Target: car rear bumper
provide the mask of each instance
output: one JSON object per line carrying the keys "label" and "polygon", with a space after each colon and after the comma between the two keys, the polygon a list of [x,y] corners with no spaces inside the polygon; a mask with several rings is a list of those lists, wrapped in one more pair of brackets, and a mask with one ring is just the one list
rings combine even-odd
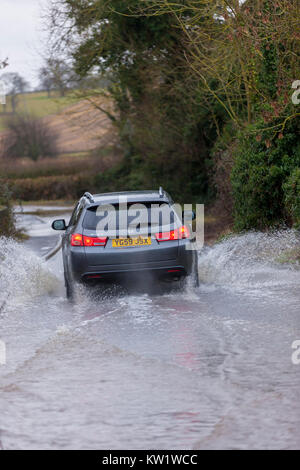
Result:
{"label": "car rear bumper", "polygon": [[80,281],[86,284],[92,285],[104,282],[117,282],[115,283],[131,282],[140,284],[145,282],[149,283],[154,281],[167,282],[172,282],[177,281],[187,276],[187,270],[182,266],[171,266],[173,267],[145,268],[136,268],[117,270],[87,272],[81,275]]}
{"label": "car rear bumper", "polygon": [[93,265],[87,262],[87,258],[84,256],[84,252],[77,251],[72,253],[70,266],[73,279],[79,282],[97,283],[102,281],[115,282],[131,279],[138,280],[147,278],[149,280],[175,280],[189,275],[193,272],[197,256],[197,252],[193,250],[187,250],[183,242],[178,250],[176,259],[150,261],[146,262],[136,262],[136,258],[132,256],[132,263],[106,264]]}

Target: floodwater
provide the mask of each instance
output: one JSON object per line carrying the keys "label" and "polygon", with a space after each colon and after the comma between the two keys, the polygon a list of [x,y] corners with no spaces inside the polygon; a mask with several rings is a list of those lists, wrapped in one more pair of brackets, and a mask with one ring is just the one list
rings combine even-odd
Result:
{"label": "floodwater", "polygon": [[300,247],[300,235],[288,230],[272,234],[252,233],[234,237],[211,248],[205,247],[199,255],[200,288],[187,288],[185,292],[153,296],[146,294],[111,295],[101,299],[92,299],[82,292],[74,305],[69,304],[64,293],[61,251],[46,263],[41,256],[57,243],[57,232],[51,232],[50,221],[69,211],[63,207],[58,215],[33,215],[34,207],[18,216],[19,223],[29,230],[30,240],[23,245],[0,239],[0,340],[6,344],[6,364],[0,365],[0,449],[248,449],[259,448],[300,449],[300,366],[292,363],[292,342],[300,338],[300,266],[281,264],[283,251]]}

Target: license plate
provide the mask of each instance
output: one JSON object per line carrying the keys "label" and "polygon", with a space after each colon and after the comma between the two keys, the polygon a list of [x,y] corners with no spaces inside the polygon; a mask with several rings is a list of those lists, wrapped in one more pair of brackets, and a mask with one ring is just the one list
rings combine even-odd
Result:
{"label": "license plate", "polygon": [[117,248],[134,247],[140,246],[151,245],[151,237],[135,237],[133,238],[122,238],[112,239],[112,246]]}

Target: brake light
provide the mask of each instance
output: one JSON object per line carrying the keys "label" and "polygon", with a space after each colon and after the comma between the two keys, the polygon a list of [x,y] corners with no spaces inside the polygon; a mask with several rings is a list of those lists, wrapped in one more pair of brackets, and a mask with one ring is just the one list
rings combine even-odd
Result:
{"label": "brake light", "polygon": [[190,237],[190,233],[188,227],[186,226],[182,226],[178,229],[175,229],[167,232],[157,233],[156,234],[156,238],[158,242],[176,240],[181,239],[185,239]]}
{"label": "brake light", "polygon": [[80,234],[72,234],[71,239],[71,246],[105,246],[107,241],[107,237],[92,237],[84,236]]}
{"label": "brake light", "polygon": [[179,239],[183,239],[190,238],[190,232],[187,226],[182,226],[178,229],[179,231]]}
{"label": "brake light", "polygon": [[83,236],[80,234],[72,234],[71,239],[71,245],[74,246],[83,246]]}
{"label": "brake light", "polygon": [[105,246],[107,241],[107,237],[93,237],[83,236],[83,242],[84,246]]}

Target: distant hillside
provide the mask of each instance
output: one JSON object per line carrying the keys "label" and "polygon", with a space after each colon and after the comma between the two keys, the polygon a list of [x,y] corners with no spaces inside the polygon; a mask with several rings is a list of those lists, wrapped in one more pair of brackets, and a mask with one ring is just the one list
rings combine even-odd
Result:
{"label": "distant hillside", "polygon": [[[113,166],[120,161],[122,154],[116,144],[118,142],[116,130],[106,113],[99,109],[87,99],[80,99],[75,96],[69,96],[62,98],[48,98],[46,93],[39,92],[20,96],[18,111],[27,111],[35,114],[37,118],[45,120],[58,136],[58,148],[59,152],[56,158],[46,158],[35,161],[28,158],[10,159],[0,158],[0,176],[8,181],[16,199],[25,201],[32,200],[53,200],[60,199],[73,201],[86,190],[94,191],[95,187],[95,176]],[[5,119],[9,114],[9,101],[6,107],[7,116],[0,115],[0,149],[4,138],[8,132],[5,128]],[[97,106],[111,113],[112,104],[109,99],[98,97],[96,101]]]}
{"label": "distant hillside", "polygon": [[[58,145],[60,153],[86,152],[100,146],[106,146],[114,142],[115,136],[114,129],[111,121],[106,114],[97,109],[92,103],[85,99],[80,99],[75,95],[69,95],[65,97],[48,97],[46,92],[37,92],[20,95],[18,107],[18,112],[28,112],[33,114],[39,118],[46,120],[58,135]],[[0,113],[0,143],[6,133],[5,128],[5,122],[11,111],[8,97],[5,115],[3,112],[4,108],[2,105],[2,113]],[[106,109],[111,109],[111,104],[108,99],[102,97],[95,99],[96,103]]]}
{"label": "distant hillside", "polygon": [[[26,93],[18,95],[18,99],[17,112],[28,112],[33,114],[38,117],[43,117],[52,114],[59,113],[62,109],[71,104],[75,102],[78,102],[78,98],[69,94],[64,97],[53,95],[49,98],[46,92],[40,91],[42,92]],[[5,129],[5,120],[12,110],[9,95],[6,99],[6,106],[0,105],[0,131]]]}
{"label": "distant hillside", "polygon": [[[59,149],[61,153],[78,152],[82,152],[92,150],[97,147],[105,147],[114,142],[114,129],[111,120],[102,112],[92,104],[86,100],[82,100],[65,108],[59,113],[45,118],[50,124],[59,136],[58,143]],[[104,107],[111,105],[107,102],[102,104]]]}

